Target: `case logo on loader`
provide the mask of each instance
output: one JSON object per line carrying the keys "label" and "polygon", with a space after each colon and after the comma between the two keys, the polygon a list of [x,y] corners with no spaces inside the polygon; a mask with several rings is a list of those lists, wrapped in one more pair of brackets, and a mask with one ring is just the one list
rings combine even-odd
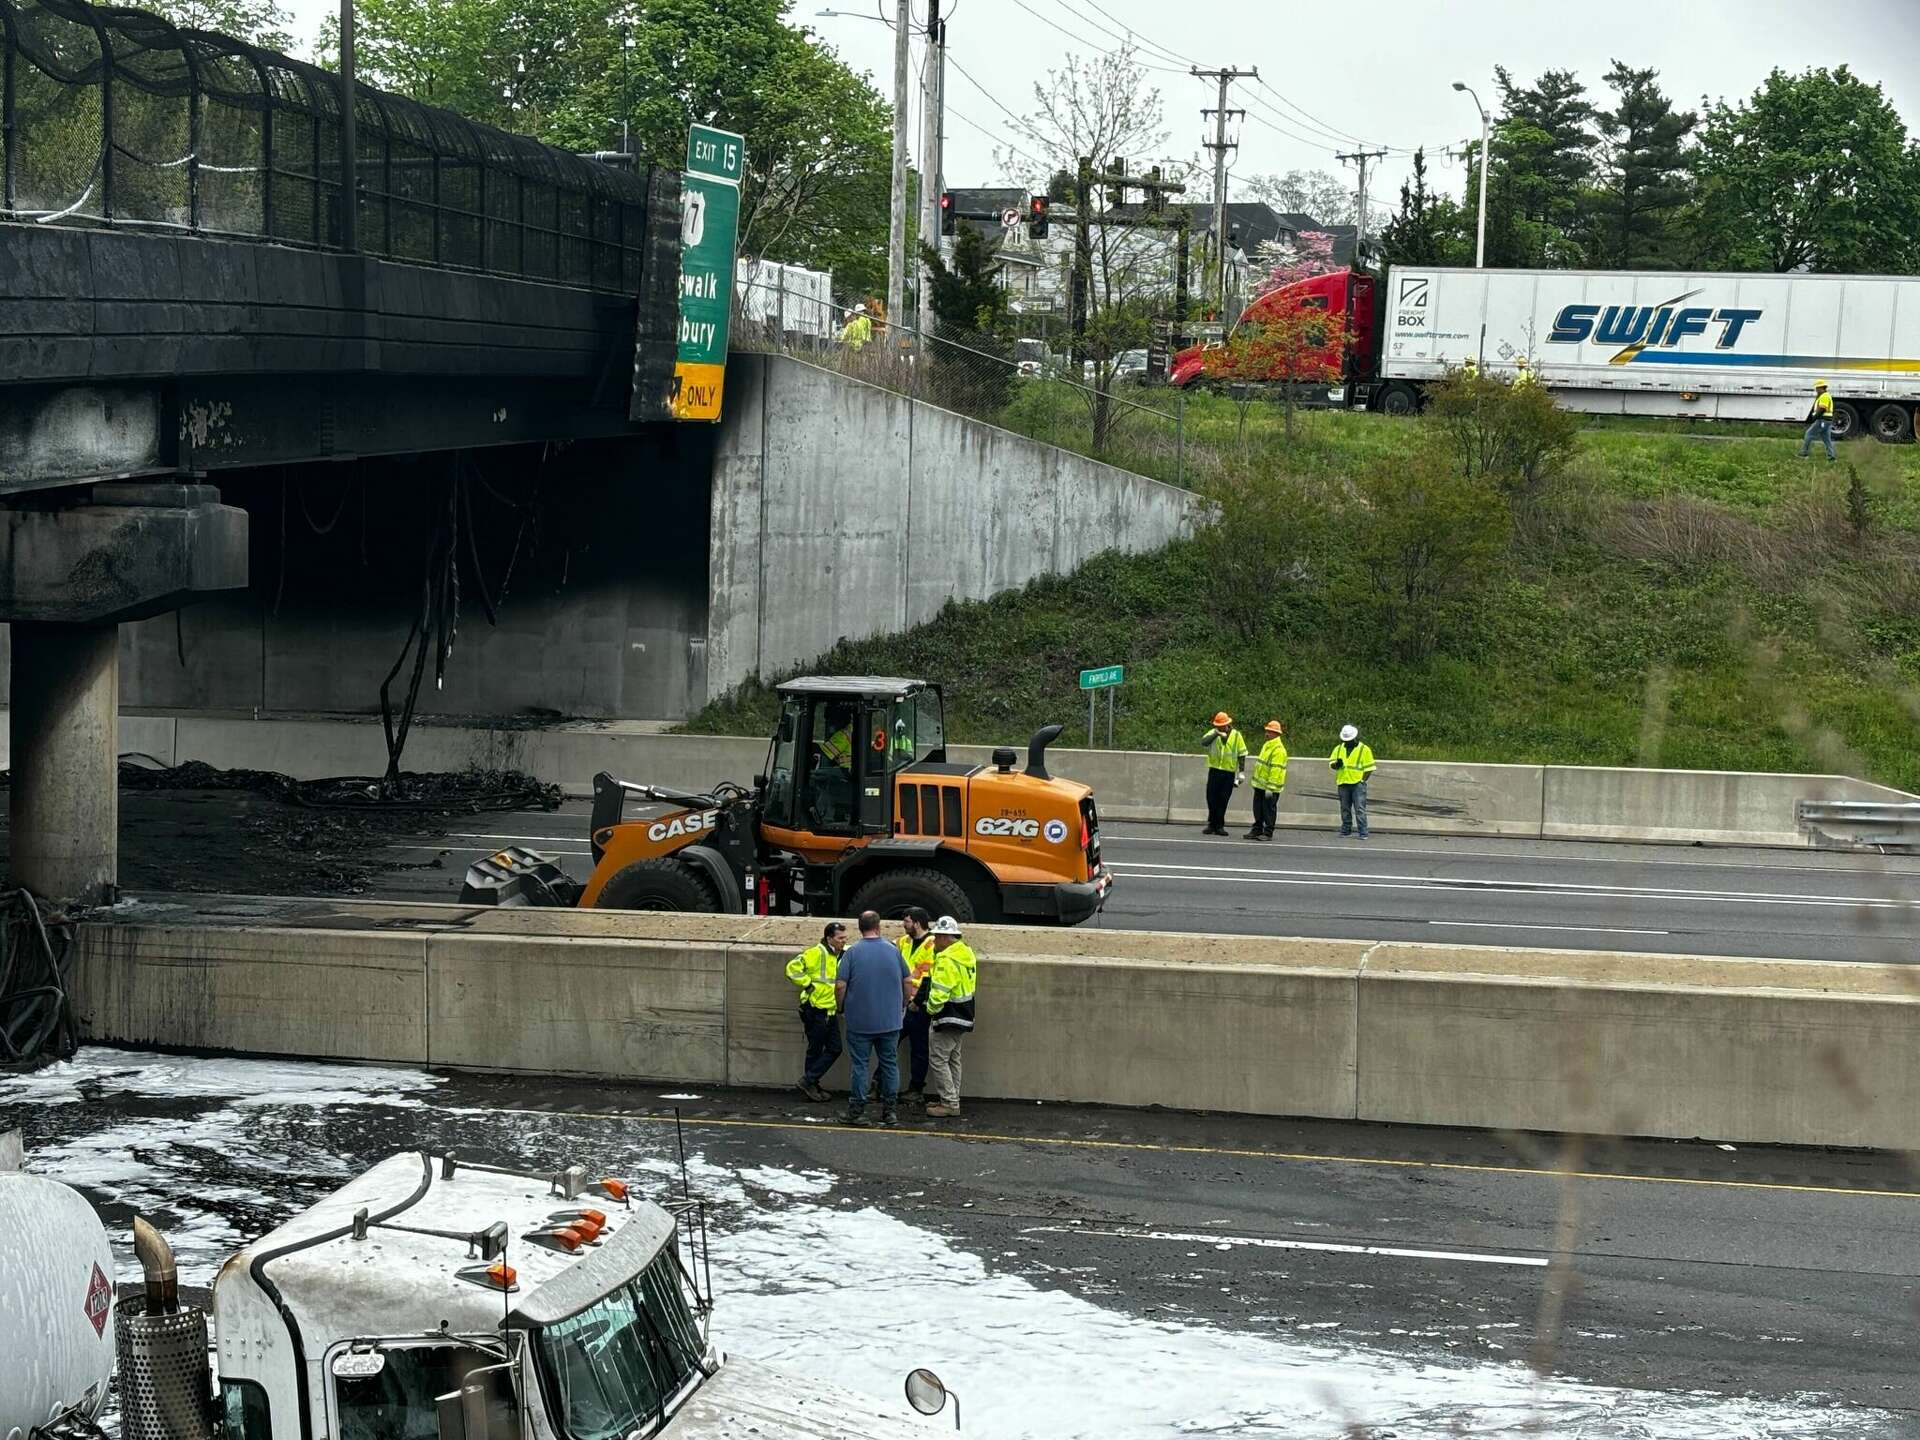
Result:
{"label": "case logo on loader", "polygon": [[976,821],[975,827],[976,833],[984,837],[1008,837],[1026,839],[1036,838],[1040,831],[1039,821],[1032,819],[1016,819],[1003,817],[983,817]]}
{"label": "case logo on loader", "polygon": [[649,839],[658,842],[713,829],[718,825],[719,813],[716,809],[702,812],[689,812],[650,825],[647,832]]}

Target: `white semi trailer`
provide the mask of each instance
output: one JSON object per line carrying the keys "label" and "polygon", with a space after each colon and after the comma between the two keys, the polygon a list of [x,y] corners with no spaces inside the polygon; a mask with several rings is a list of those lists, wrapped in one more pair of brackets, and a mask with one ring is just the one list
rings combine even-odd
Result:
{"label": "white semi trailer", "polygon": [[[1515,374],[1523,356],[1564,407],[1588,412],[1797,422],[1809,412],[1815,380],[1827,380],[1835,400],[1835,437],[1868,432],[1889,443],[1913,439],[1920,394],[1920,278],[1846,275],[1469,269],[1392,267],[1382,288],[1376,376],[1354,375],[1347,402],[1398,412],[1414,408],[1420,387],[1471,360],[1489,374]],[[1356,343],[1354,360],[1363,364],[1369,345]]]}
{"label": "white semi trailer", "polygon": [[181,1299],[170,1248],[153,1228],[135,1221],[135,1248],[145,1279],[140,1292],[114,1302],[107,1238],[87,1202],[70,1188],[40,1176],[0,1173],[0,1410],[0,1440],[73,1440],[94,1430],[115,1378],[122,1440],[732,1440],[909,1439],[914,1429],[853,1392],[724,1354],[709,1341],[704,1215],[696,1201],[668,1210],[632,1194],[624,1181],[581,1172],[526,1173],[408,1152],[385,1160],[230,1258],[212,1284],[212,1321]]}

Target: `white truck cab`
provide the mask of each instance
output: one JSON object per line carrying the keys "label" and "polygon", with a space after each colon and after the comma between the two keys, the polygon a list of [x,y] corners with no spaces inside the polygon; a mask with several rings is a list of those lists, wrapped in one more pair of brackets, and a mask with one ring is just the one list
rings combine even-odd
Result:
{"label": "white truck cab", "polygon": [[691,1204],[684,1238],[673,1214],[630,1193],[619,1179],[592,1179],[577,1170],[527,1175],[414,1153],[387,1159],[232,1257],[212,1289],[221,1440],[617,1440],[739,1435],[743,1419],[763,1436],[828,1434],[885,1437],[913,1433],[864,1397],[724,1356],[707,1341],[707,1313],[703,1218]]}

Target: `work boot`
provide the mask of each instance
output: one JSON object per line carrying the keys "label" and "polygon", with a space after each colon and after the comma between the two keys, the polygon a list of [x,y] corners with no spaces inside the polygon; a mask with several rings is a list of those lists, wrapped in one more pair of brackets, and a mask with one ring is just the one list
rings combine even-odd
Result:
{"label": "work boot", "polygon": [[863,1109],[851,1109],[847,1112],[845,1123],[851,1126],[863,1128],[872,1128],[874,1121],[866,1115]]}
{"label": "work boot", "polygon": [[824,1103],[830,1101],[831,1096],[819,1083],[802,1084],[802,1093],[810,1100],[817,1103]]}
{"label": "work boot", "polygon": [[881,1124],[886,1127],[896,1127],[899,1122],[897,1109],[890,1107],[883,1111]]}
{"label": "work boot", "polygon": [[923,1088],[915,1087],[903,1092],[899,1098],[901,1102],[913,1104],[921,1104],[925,1102],[926,1098]]}
{"label": "work boot", "polygon": [[937,1102],[927,1105],[926,1113],[929,1118],[957,1118],[961,1116],[962,1112],[959,1106],[948,1107],[944,1102]]}
{"label": "work boot", "polygon": [[1245,832],[1242,838],[1246,840],[1257,840],[1263,838],[1262,832],[1257,826]]}

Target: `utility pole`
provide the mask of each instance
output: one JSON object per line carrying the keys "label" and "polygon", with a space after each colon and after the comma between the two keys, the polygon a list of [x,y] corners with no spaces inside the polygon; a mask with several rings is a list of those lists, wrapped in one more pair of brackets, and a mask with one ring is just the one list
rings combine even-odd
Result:
{"label": "utility pole", "polygon": [[1367,230],[1368,198],[1367,169],[1370,161],[1384,157],[1387,153],[1384,149],[1368,151],[1363,148],[1353,153],[1336,153],[1335,158],[1342,162],[1356,162],[1358,170],[1358,180],[1356,210],[1356,239],[1354,259],[1357,266],[1365,267],[1365,245]]}
{"label": "utility pole", "polygon": [[357,253],[357,142],[356,125],[357,87],[355,73],[355,0],[340,0],[340,46],[341,138],[340,239],[342,251],[349,253]]}
{"label": "utility pole", "polygon": [[896,356],[899,351],[897,330],[904,318],[906,269],[905,238],[909,95],[908,91],[911,0],[898,0],[894,25],[895,35],[892,154],[888,262],[888,288],[886,302],[886,349]]}
{"label": "utility pole", "polygon": [[1216,317],[1224,323],[1226,307],[1226,163],[1228,150],[1238,147],[1227,142],[1227,127],[1230,117],[1244,117],[1244,111],[1230,111],[1227,106],[1229,86],[1237,78],[1258,78],[1257,67],[1244,70],[1234,67],[1207,69],[1195,66],[1189,71],[1195,78],[1214,79],[1218,84],[1218,109],[1202,110],[1203,118],[1210,115],[1215,118],[1215,141],[1205,144],[1214,156],[1214,246],[1217,276],[1215,289]]}
{"label": "utility pole", "polygon": [[[921,154],[920,238],[923,244],[941,251],[939,198],[942,191],[945,31],[945,24],[940,17],[940,0],[928,0],[928,16],[922,78],[923,120]],[[917,327],[924,342],[933,330],[931,270],[922,261],[919,266],[920,277]]]}

